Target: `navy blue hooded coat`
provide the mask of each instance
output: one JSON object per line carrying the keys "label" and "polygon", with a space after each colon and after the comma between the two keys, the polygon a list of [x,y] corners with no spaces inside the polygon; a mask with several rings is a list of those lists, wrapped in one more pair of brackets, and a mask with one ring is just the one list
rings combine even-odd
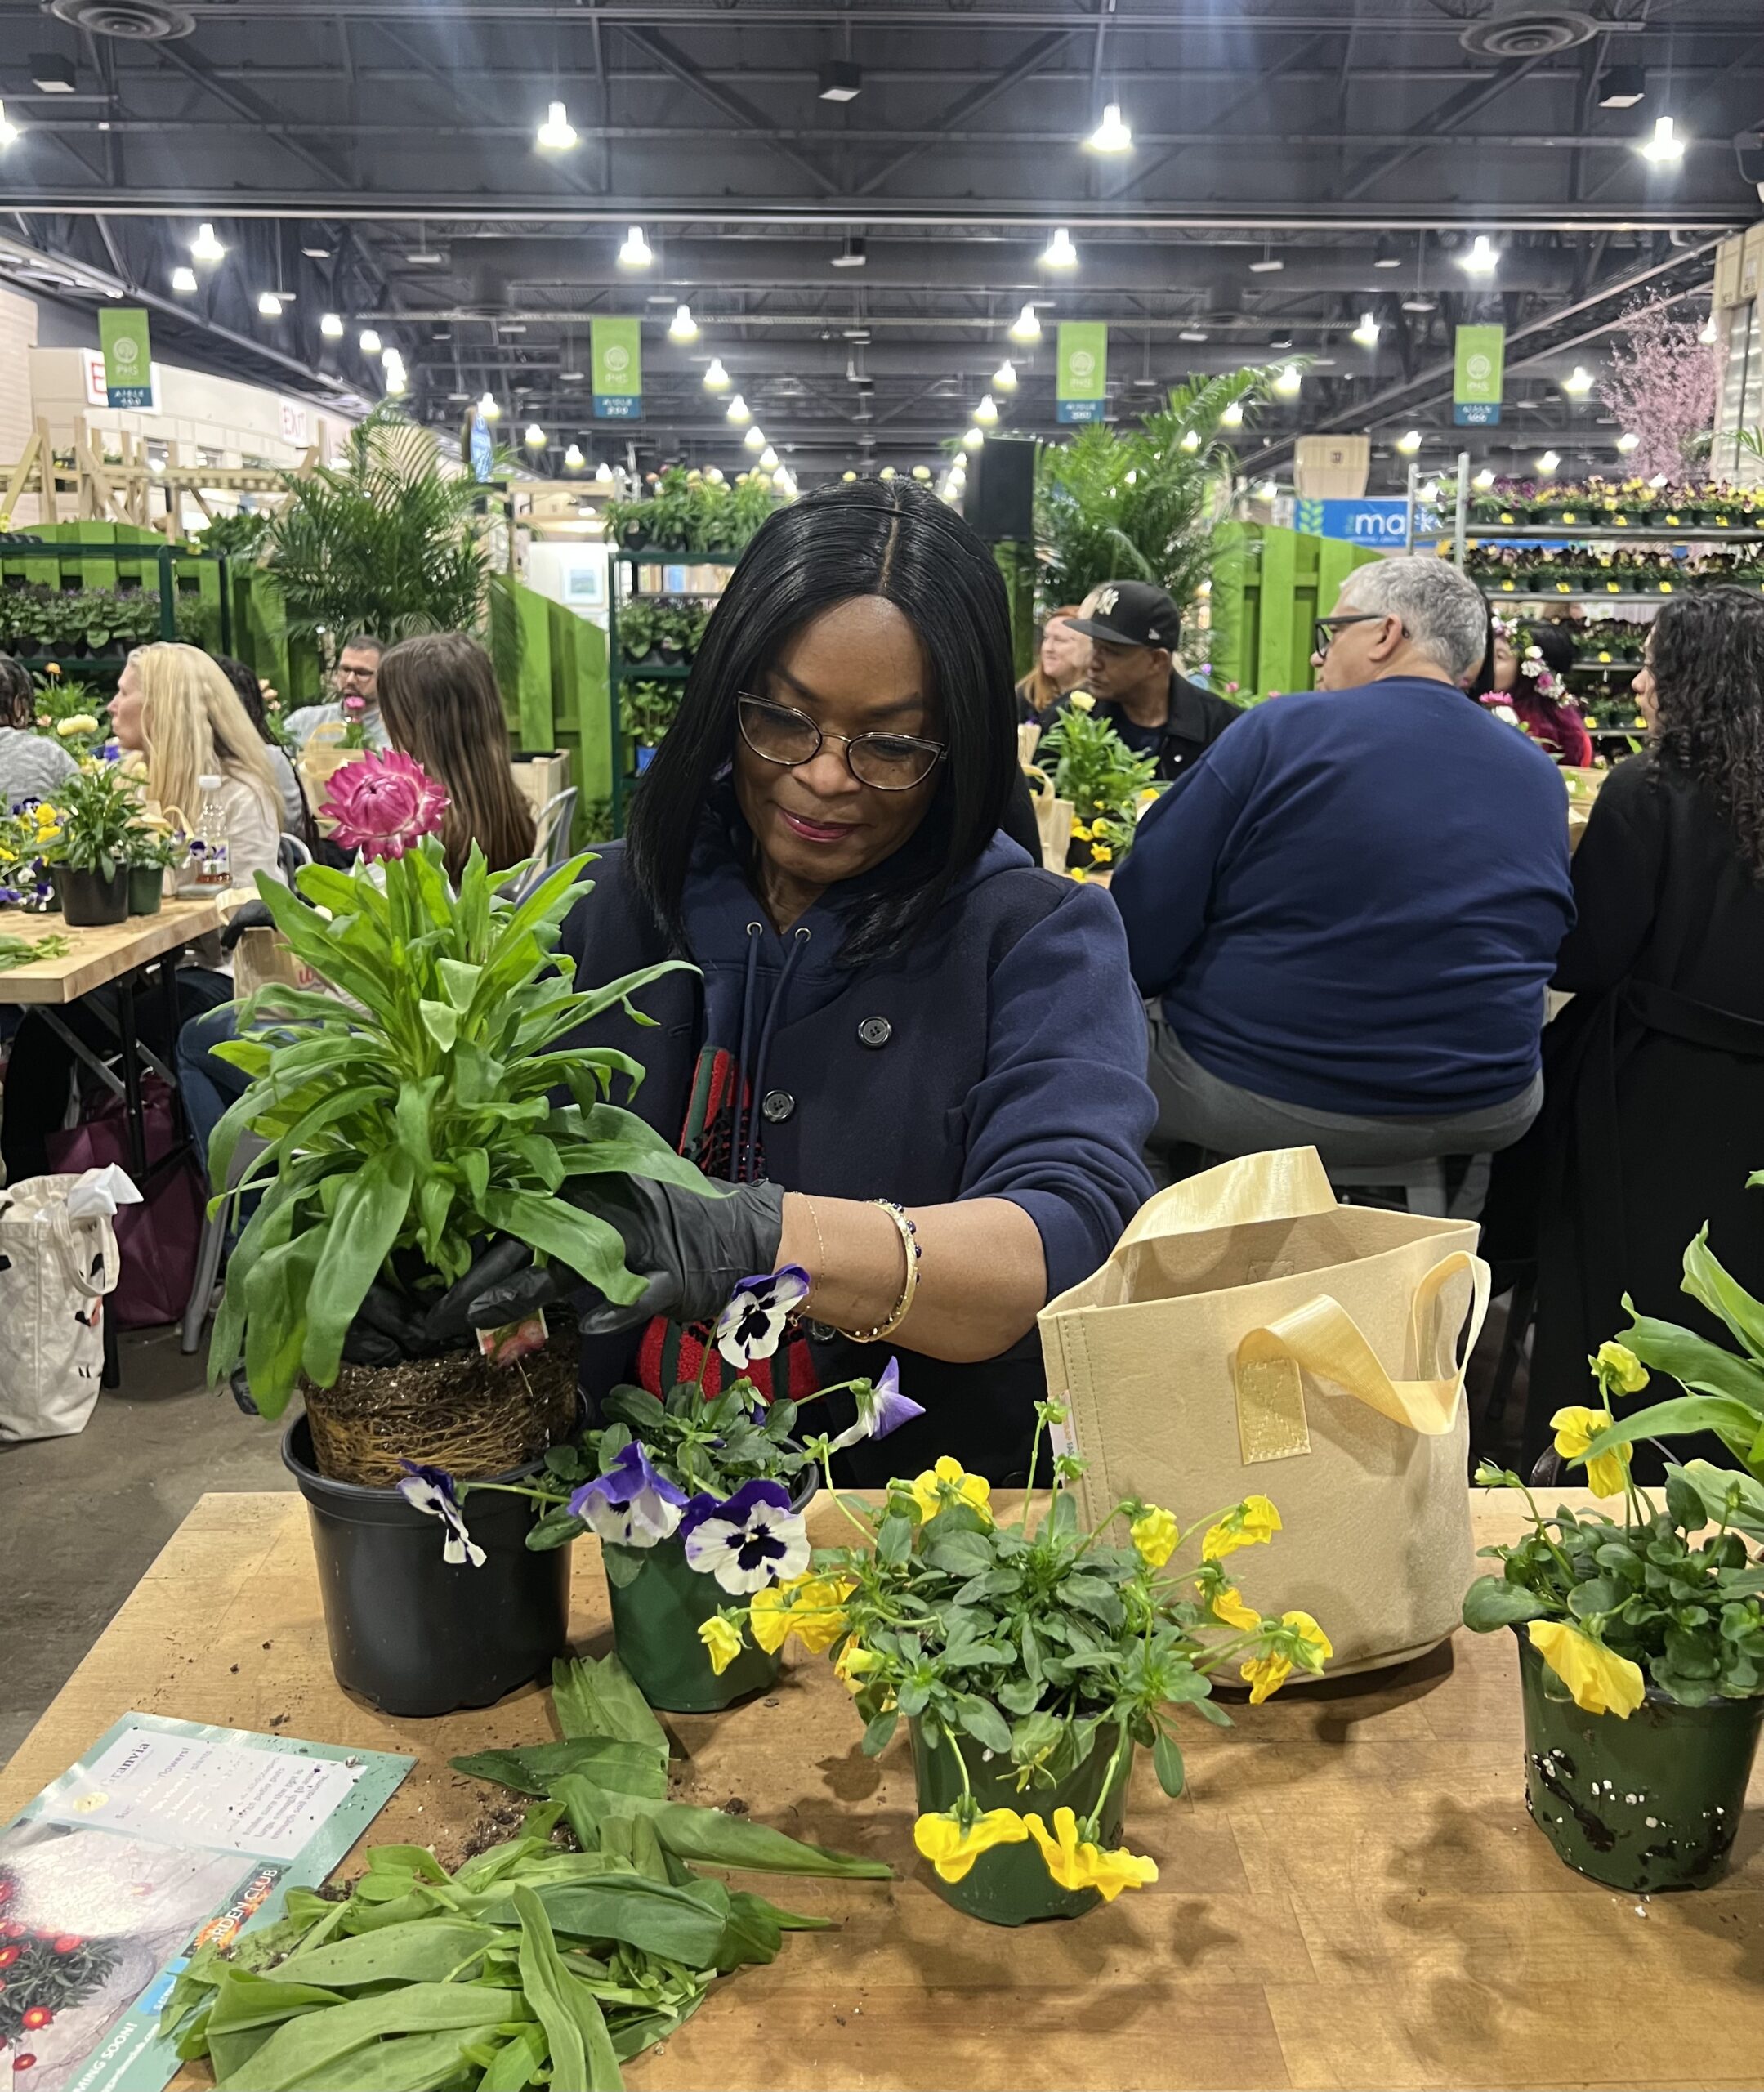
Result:
{"label": "navy blue hooded coat", "polygon": [[[747,880],[752,836],[724,794],[696,844],[682,897],[690,956],[703,972],[668,975],[636,999],[656,1027],[640,1026],[614,1009],[576,1037],[631,1053],[648,1071],[632,1107],[672,1142],[679,1142],[701,1048],[726,1048],[758,1106],[730,1173],[830,1198],[893,1200],[909,1208],[972,1197],[1007,1197],[1031,1214],[1044,1244],[1050,1297],[1096,1269],[1152,1187],[1141,1156],[1156,1108],[1145,1078],[1145,1028],[1119,914],[1106,894],[1034,868],[1025,851],[1000,834],[954,885],[917,938],[900,954],[853,968],[838,961],[852,895],[834,886],[784,935],[775,932]],[[928,1413],[873,1448],[860,1443],[846,1458],[846,1475],[860,1485],[914,1473],[944,1452],[1001,1482],[1021,1474],[1045,1382],[1034,1330],[1003,1356],[962,1365],[835,1336],[812,1345],[819,1385],[879,1371],[891,1350],[900,1358],[900,1387]],[[585,988],[673,956],[616,843],[591,868],[595,887],[567,919],[562,939]],[[592,1400],[629,1374],[636,1335],[584,1340],[583,1387]],[[836,1431],[852,1418],[848,1397],[813,1410],[813,1428]]]}

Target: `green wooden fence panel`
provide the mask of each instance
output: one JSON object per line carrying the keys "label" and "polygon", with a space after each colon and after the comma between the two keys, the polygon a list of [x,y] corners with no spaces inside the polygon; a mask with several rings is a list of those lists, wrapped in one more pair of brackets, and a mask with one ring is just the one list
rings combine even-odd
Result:
{"label": "green wooden fence panel", "polygon": [[1353,570],[1381,556],[1354,544],[1274,526],[1232,521],[1217,525],[1211,608],[1213,687],[1234,681],[1245,697],[1310,689],[1314,682],[1310,661],[1315,619],[1332,608],[1342,581]]}

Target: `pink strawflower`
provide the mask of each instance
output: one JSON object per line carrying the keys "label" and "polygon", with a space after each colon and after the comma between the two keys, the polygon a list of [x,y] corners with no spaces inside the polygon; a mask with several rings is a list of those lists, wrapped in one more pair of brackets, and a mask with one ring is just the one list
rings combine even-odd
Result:
{"label": "pink strawflower", "polygon": [[333,772],[319,816],[335,823],[335,839],[342,847],[358,849],[376,860],[400,857],[423,837],[439,833],[449,802],[446,793],[413,758],[399,751],[368,752]]}
{"label": "pink strawflower", "polygon": [[342,699],[342,709],[346,714],[354,718],[359,718],[364,713],[366,708],[366,700],[358,695],[351,693]]}

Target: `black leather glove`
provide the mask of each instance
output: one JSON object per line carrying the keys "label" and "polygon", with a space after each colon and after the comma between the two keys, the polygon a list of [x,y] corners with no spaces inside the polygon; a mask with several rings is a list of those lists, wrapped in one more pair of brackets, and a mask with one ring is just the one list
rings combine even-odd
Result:
{"label": "black leather glove", "polygon": [[244,904],[234,912],[221,932],[221,942],[224,952],[231,953],[246,931],[254,928],[274,928],[274,919],[266,905],[261,900],[253,900]]}
{"label": "black leather glove", "polygon": [[[624,1240],[626,1267],[645,1282],[642,1294],[628,1305],[604,1300],[578,1308],[578,1325],[588,1334],[605,1334],[639,1325],[659,1314],[681,1325],[715,1320],[741,1279],[775,1270],[781,1238],[783,1187],[766,1182],[704,1193],[640,1177],[608,1176],[574,1178],[558,1196],[615,1228]],[[583,1292],[585,1281],[556,1259],[538,1270],[527,1246],[509,1239],[488,1250],[425,1318],[426,1330],[444,1341],[474,1329],[498,1327]]]}
{"label": "black leather glove", "polygon": [[435,1333],[431,1326],[432,1318],[451,1294],[427,1307],[377,1281],[368,1292],[344,1338],[342,1357],[348,1364],[383,1368],[439,1355],[455,1346]]}

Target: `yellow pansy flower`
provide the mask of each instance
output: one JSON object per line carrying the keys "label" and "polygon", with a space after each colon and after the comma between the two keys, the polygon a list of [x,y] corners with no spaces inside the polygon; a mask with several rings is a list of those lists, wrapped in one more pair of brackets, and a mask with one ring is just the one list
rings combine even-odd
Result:
{"label": "yellow pansy flower", "polygon": [[1648,1386],[1650,1376],[1647,1369],[1631,1350],[1614,1340],[1608,1340],[1601,1344],[1593,1362],[1601,1379],[1625,1394],[1637,1394]]}
{"label": "yellow pansy flower", "polygon": [[921,1473],[909,1486],[923,1522],[930,1522],[949,1503],[964,1502],[980,1512],[989,1526],[992,1522],[989,1504],[989,1482],[983,1477],[967,1473],[953,1458],[946,1455],[937,1460],[934,1468]]}
{"label": "yellow pansy flower", "polygon": [[1261,1616],[1255,1608],[1250,1606],[1235,1587],[1227,1585],[1215,1594],[1210,1600],[1210,1608],[1214,1616],[1222,1623],[1245,1632],[1255,1632],[1261,1625]]}
{"label": "yellow pansy flower", "polygon": [[882,1658],[874,1652],[865,1648],[853,1636],[846,1641],[835,1661],[834,1674],[855,1696],[862,1688],[865,1676],[880,1667]]}
{"label": "yellow pansy flower", "polygon": [[1240,1547],[1270,1541],[1273,1533],[1282,1529],[1281,1518],[1270,1500],[1262,1495],[1250,1495],[1205,1532],[1202,1546],[1203,1561],[1220,1560]]}
{"label": "yellow pansy flower", "polygon": [[735,1625],[719,1614],[712,1616],[699,1625],[698,1633],[708,1653],[713,1674],[720,1676],[743,1652],[743,1636]]}
{"label": "yellow pansy flower", "polygon": [[1109,1851],[1078,1838],[1075,1815],[1070,1808],[1056,1808],[1052,1834],[1038,1814],[1029,1814],[1025,1820],[1028,1832],[1038,1846],[1050,1875],[1058,1885],[1070,1891],[1096,1889],[1106,1902],[1112,1902],[1123,1889],[1144,1886],[1159,1878],[1156,1863],[1148,1857],[1135,1856],[1123,1848]]}
{"label": "yellow pansy flower", "polygon": [[[1612,1421],[1605,1411],[1583,1406],[1569,1406],[1556,1411],[1551,1419],[1556,1451],[1565,1459],[1574,1459],[1583,1455],[1592,1438]],[[1623,1495],[1632,1448],[1627,1445],[1596,1456],[1586,1464],[1587,1485],[1597,1496],[1608,1497]]]}
{"label": "yellow pansy flower", "polygon": [[1281,1626],[1293,1630],[1288,1648],[1275,1647],[1240,1665],[1240,1675],[1251,1685],[1250,1704],[1259,1705],[1282,1687],[1293,1671],[1301,1647],[1315,1660],[1305,1664],[1306,1670],[1320,1670],[1323,1662],[1333,1654],[1333,1644],[1312,1616],[1302,1610],[1291,1610],[1281,1615]]}
{"label": "yellow pansy flower", "polygon": [[1574,1626],[1563,1621],[1534,1620],[1526,1624],[1529,1638],[1550,1669],[1566,1684],[1577,1706],[1592,1714],[1611,1713],[1625,1720],[1645,1697],[1645,1680],[1637,1665],[1608,1649]]}
{"label": "yellow pansy flower", "polygon": [[1093,843],[1092,847],[1092,860],[1093,864],[1112,862],[1114,854],[1112,849],[1105,843]]}
{"label": "yellow pansy flower", "polygon": [[1074,821],[1070,832],[1072,839],[1087,842],[1092,838],[1092,829],[1083,823]]}
{"label": "yellow pansy flower", "polygon": [[1130,1525],[1130,1534],[1134,1547],[1148,1566],[1154,1569],[1163,1567],[1179,1544],[1179,1529],[1174,1516],[1166,1509],[1152,1506]]}
{"label": "yellow pansy flower", "polygon": [[33,810],[36,825],[40,829],[57,825],[60,819],[58,810],[50,802],[40,800]]}
{"label": "yellow pansy flower", "polygon": [[922,1815],[916,1820],[913,1834],[915,1847],[943,1880],[953,1884],[964,1879],[980,1855],[999,1844],[1024,1842],[1029,1835],[1022,1817],[1012,1809],[998,1809],[981,1813],[973,1823],[965,1827],[949,1813]]}
{"label": "yellow pansy flower", "polygon": [[824,1653],[847,1629],[842,1603],[855,1586],[852,1579],[829,1579],[809,1571],[757,1594],[750,1603],[749,1627],[757,1644],[768,1653],[776,1653],[793,1631],[811,1653]]}

